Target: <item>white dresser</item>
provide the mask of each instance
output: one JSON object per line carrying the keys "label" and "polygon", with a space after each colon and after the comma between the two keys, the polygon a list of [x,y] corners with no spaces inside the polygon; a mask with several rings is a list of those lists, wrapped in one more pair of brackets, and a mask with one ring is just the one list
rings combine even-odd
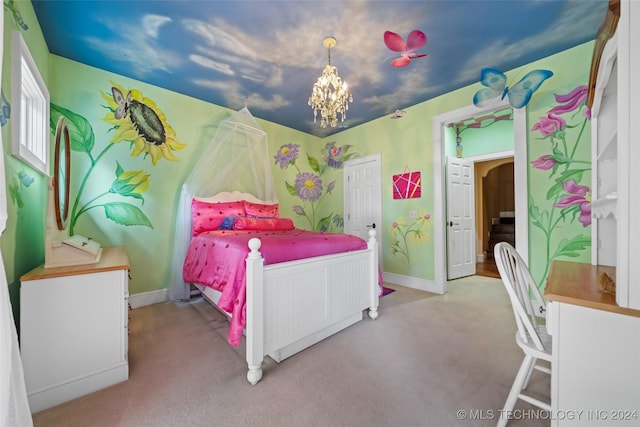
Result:
{"label": "white dresser", "polygon": [[38,267],[21,277],[20,334],[21,352],[28,398],[33,413],[128,379],[128,275],[129,265],[126,249],[122,247],[109,247],[103,249],[101,260],[98,264],[51,268]]}
{"label": "white dresser", "polygon": [[640,310],[621,307],[617,304],[613,295],[600,292],[599,275],[604,272],[615,276],[615,267],[555,260],[552,264],[545,290],[545,297],[548,301],[547,326],[553,339],[553,349],[551,383],[552,412],[550,416],[552,426],[640,426],[640,371],[637,367],[640,350]]}

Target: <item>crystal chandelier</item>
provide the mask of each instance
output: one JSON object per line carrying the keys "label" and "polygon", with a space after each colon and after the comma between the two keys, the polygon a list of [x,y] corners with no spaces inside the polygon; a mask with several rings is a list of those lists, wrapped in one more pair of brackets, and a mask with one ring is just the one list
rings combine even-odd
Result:
{"label": "crystal chandelier", "polygon": [[311,96],[309,98],[308,105],[312,107],[314,114],[314,123],[316,123],[318,112],[320,112],[320,124],[323,128],[328,126],[336,128],[338,121],[338,113],[340,116],[340,122],[344,121],[349,102],[353,102],[352,96],[348,89],[347,83],[342,81],[335,66],[331,66],[331,62],[330,49],[336,45],[336,39],[333,37],[327,37],[323,40],[323,44],[328,50],[328,64],[324,69],[322,74],[314,85]]}

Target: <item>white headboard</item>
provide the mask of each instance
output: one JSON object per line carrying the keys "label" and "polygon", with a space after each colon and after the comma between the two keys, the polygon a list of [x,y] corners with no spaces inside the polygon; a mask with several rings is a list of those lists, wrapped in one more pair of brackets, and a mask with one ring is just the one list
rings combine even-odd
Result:
{"label": "white headboard", "polygon": [[249,193],[244,193],[237,191],[232,192],[221,192],[209,197],[202,197],[194,196],[193,199],[201,201],[210,203],[215,202],[227,202],[245,200],[249,202],[269,205],[278,203],[278,200],[268,200],[264,201],[257,198],[253,195]]}

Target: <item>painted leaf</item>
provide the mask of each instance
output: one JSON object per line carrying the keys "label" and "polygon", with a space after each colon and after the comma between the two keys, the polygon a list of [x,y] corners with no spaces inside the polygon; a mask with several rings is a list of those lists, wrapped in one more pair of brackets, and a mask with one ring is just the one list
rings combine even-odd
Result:
{"label": "painted leaf", "polygon": [[318,221],[318,223],[316,227],[316,230],[326,231],[329,229],[331,218],[333,214],[331,212],[328,216],[324,217]]}
{"label": "painted leaf", "polygon": [[82,116],[55,104],[51,104],[50,109],[50,127],[55,134],[55,132],[58,120],[61,116],[65,116],[67,119],[67,126],[69,131],[71,151],[76,151],[90,153],[94,147],[95,137],[93,130],[89,122]]}
{"label": "painted leaf", "polygon": [[570,239],[563,239],[558,245],[558,247],[553,257],[554,259],[561,256],[574,258],[579,256],[582,251],[591,246],[591,238],[587,236],[582,235],[578,235]]}
{"label": "painted leaf", "polygon": [[577,205],[572,205],[561,209],[560,214],[560,218],[564,221],[562,222],[567,222],[567,216],[571,215],[571,218],[568,220],[570,223],[575,221],[578,215],[580,214],[581,210],[580,205],[575,204]]}
{"label": "painted leaf", "polygon": [[530,198],[529,203],[529,212],[532,224],[536,226],[545,232],[546,232],[546,224],[547,220],[545,218],[544,214],[541,214],[540,210],[535,204],[534,200]]}
{"label": "painted leaf", "polygon": [[285,180],[285,184],[286,188],[290,195],[295,196],[297,195],[297,189],[293,186],[287,182]]}
{"label": "painted leaf", "polygon": [[131,226],[135,225],[144,226],[151,228],[153,228],[152,224],[143,212],[135,206],[127,203],[119,202],[115,202],[104,205],[106,217],[111,220],[120,225]]}
{"label": "painted leaf", "polygon": [[556,180],[555,184],[550,187],[548,191],[546,196],[547,200],[550,200],[559,194],[563,193],[564,191],[563,183],[571,178],[577,182],[581,182],[584,172],[589,171],[586,169],[572,169],[562,172]]}
{"label": "painted leaf", "polygon": [[309,164],[312,170],[318,174],[320,174],[321,173],[318,160],[316,158],[309,155],[308,154],[307,159]]}

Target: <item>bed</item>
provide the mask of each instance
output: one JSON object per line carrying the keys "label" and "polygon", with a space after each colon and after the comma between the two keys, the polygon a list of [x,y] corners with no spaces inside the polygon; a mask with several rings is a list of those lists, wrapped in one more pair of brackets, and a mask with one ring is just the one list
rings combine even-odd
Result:
{"label": "bed", "polygon": [[[277,363],[363,319],[365,309],[371,319],[377,319],[380,290],[377,249],[375,230],[371,230],[368,241],[350,235],[313,232],[296,229],[290,219],[279,217],[277,202],[260,200],[248,193],[223,192],[208,198],[193,197],[192,206],[192,236],[183,267],[184,282],[198,287],[205,299],[226,314],[230,320],[228,340],[231,345],[238,346],[244,333],[248,368],[247,380],[255,386],[262,377],[262,362],[267,355]],[[307,239],[312,244],[305,246]]]}

